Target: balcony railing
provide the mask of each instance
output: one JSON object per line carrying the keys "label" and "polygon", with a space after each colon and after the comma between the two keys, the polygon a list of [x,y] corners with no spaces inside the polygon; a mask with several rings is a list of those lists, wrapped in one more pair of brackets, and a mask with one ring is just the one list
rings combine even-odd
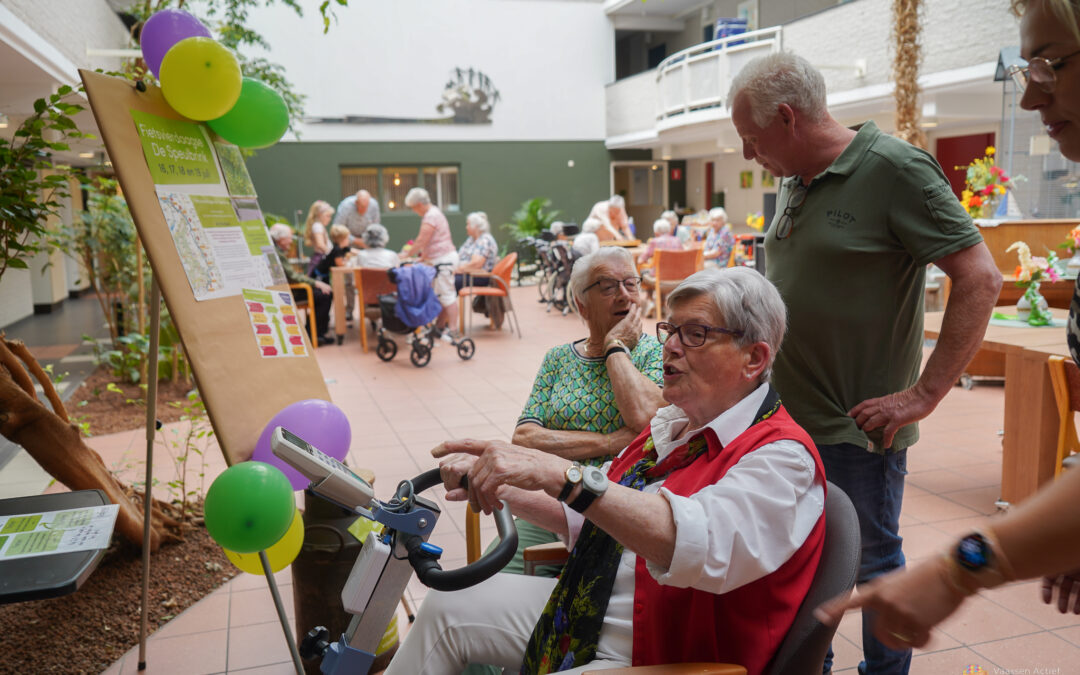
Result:
{"label": "balcony railing", "polygon": [[732,77],[750,60],[781,49],[781,27],[777,26],[726,37],[700,44],[673,54],[660,63],[656,70],[657,104],[657,122],[693,111],[722,106]]}

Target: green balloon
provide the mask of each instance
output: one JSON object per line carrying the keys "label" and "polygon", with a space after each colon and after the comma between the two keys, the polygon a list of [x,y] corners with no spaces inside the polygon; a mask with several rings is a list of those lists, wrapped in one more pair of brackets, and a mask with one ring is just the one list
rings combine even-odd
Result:
{"label": "green balloon", "polygon": [[274,466],[260,462],[248,461],[230,467],[216,478],[207,492],[204,505],[205,525],[210,536],[223,548],[240,553],[252,553],[269,548],[285,535],[294,517],[295,503],[292,488],[286,476]]}
{"label": "green balloon", "polygon": [[225,140],[243,148],[261,148],[275,144],[283,135],[288,128],[289,118],[288,109],[283,98],[276,90],[260,81],[249,77],[244,77],[239,97],[234,106],[222,116],[208,122],[208,126]]}

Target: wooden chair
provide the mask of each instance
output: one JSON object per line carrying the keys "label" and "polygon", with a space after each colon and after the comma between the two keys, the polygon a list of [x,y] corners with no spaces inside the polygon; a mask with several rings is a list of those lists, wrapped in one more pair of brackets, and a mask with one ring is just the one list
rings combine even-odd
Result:
{"label": "wooden chair", "polygon": [[1080,465],[1080,441],[1077,436],[1073,412],[1080,410],[1080,367],[1070,358],[1059,356],[1050,356],[1048,363],[1049,370],[1059,417],[1059,429],[1055,467],[1055,478],[1065,469]]}
{"label": "wooden chair", "polygon": [[314,298],[312,286],[306,283],[294,283],[289,285],[290,289],[296,290],[300,289],[304,291],[306,296],[306,300],[294,300],[297,309],[305,312],[307,323],[309,328],[311,347],[313,350],[318,348],[318,343],[316,321],[314,315]]}
{"label": "wooden chair", "polygon": [[368,353],[367,331],[366,320],[370,320],[373,325],[382,317],[378,305],[378,296],[396,292],[396,285],[390,281],[387,269],[359,267],[353,270],[356,289],[361,303],[361,316],[359,328],[362,348],[363,353]]}
{"label": "wooden chair", "polygon": [[654,289],[655,317],[658,321],[662,318],[663,304],[663,294],[671,290],[681,281],[704,267],[704,251],[702,247],[682,251],[664,250],[657,250],[654,254],[655,285]]}
{"label": "wooden chair", "polygon": [[[509,324],[513,333],[513,326],[517,326],[517,334],[520,340],[521,336],[520,325],[509,294],[512,270],[517,260],[517,252],[512,252],[498,261],[490,273],[476,272],[465,274],[465,285],[458,293],[459,311],[459,331],[464,334],[467,322],[471,332],[471,309],[473,296],[503,299],[506,305],[506,313],[513,313],[513,324]],[[490,286],[471,286],[471,279],[477,277],[488,277],[490,281]],[[468,323],[465,318],[466,314],[470,314]]]}

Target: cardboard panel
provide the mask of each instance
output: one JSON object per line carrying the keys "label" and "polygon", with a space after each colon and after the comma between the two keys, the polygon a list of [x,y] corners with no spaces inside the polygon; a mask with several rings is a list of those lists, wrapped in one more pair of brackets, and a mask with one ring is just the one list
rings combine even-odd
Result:
{"label": "cardboard panel", "polygon": [[[230,465],[250,458],[259,435],[271,418],[288,404],[308,398],[331,399],[310,344],[307,358],[262,358],[254,339],[244,303],[240,296],[196,301],[161,209],[130,110],[139,110],[165,118],[184,119],[171,109],[156,86],[140,92],[128,80],[80,70],[88,99],[161,291],[182,340],[221,449]],[[273,286],[277,290],[288,290],[288,286]]]}

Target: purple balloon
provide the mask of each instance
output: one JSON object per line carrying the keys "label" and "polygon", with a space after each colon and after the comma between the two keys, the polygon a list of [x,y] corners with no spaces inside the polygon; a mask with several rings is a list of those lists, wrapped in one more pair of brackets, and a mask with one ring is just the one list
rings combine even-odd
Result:
{"label": "purple balloon", "polygon": [[333,403],[319,399],[308,399],[291,404],[276,414],[266,426],[257,441],[252,460],[268,463],[282,470],[295,490],[305,489],[311,483],[308,478],[273,454],[270,442],[271,436],[276,426],[281,426],[303,439],[320,451],[339,460],[343,460],[347,454],[351,443],[351,429],[346,415]]}
{"label": "purple balloon", "polygon": [[140,33],[140,42],[144,61],[152,73],[157,77],[164,57],[168,50],[179,41],[191,37],[212,37],[210,31],[195,17],[186,11],[174,9],[164,9],[153,14],[144,24]]}

